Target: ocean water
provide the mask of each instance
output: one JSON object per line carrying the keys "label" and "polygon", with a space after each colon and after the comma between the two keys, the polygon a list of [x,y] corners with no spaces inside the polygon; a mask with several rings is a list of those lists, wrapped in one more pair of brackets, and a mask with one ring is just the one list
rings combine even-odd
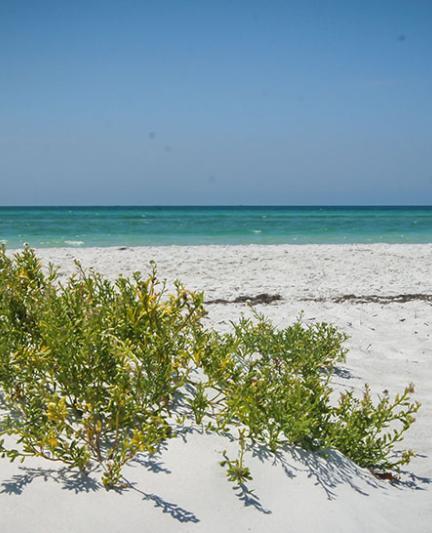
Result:
{"label": "ocean water", "polygon": [[107,246],[229,244],[295,244],[318,243],[432,243],[432,207],[234,207],[0,207],[0,241],[10,248],[17,248],[28,242],[32,247],[74,247]]}

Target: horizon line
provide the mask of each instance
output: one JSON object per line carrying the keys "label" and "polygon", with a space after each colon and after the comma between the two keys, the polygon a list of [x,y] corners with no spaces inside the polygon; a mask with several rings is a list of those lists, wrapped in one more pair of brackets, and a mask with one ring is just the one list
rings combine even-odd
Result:
{"label": "horizon line", "polygon": [[432,204],[20,204],[0,204],[0,209],[7,208],[100,208],[230,208],[270,208],[274,207],[287,208],[314,208],[318,207],[323,208],[369,208],[373,207],[378,208],[416,207],[421,208],[431,208]]}

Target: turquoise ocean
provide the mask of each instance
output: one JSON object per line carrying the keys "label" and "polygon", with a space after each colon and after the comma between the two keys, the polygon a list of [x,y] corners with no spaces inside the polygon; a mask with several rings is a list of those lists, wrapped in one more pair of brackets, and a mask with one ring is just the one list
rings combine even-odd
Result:
{"label": "turquoise ocean", "polygon": [[4,243],[9,248],[17,248],[28,242],[32,247],[72,247],[162,245],[239,244],[380,243],[432,243],[432,206],[426,207],[281,207],[226,207],[222,206],[206,207],[132,207],[0,207],[0,243]]}

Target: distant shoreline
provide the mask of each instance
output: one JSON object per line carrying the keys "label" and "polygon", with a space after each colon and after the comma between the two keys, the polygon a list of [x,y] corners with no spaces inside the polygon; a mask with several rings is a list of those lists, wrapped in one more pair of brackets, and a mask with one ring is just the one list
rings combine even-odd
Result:
{"label": "distant shoreline", "polygon": [[[41,253],[60,252],[70,253],[76,251],[89,251],[116,252],[148,250],[148,251],[160,249],[170,250],[193,249],[191,250],[206,249],[240,249],[244,248],[246,250],[255,248],[260,249],[280,249],[285,248],[289,249],[304,248],[318,249],[332,248],[352,250],[357,248],[372,247],[387,247],[390,249],[399,247],[406,248],[414,247],[416,248],[429,247],[432,251],[432,242],[414,243],[398,243],[373,242],[369,243],[300,243],[258,244],[254,243],[244,244],[191,244],[187,245],[183,244],[158,244],[121,246],[117,245],[97,246],[56,246],[34,247],[30,245],[30,247]],[[25,246],[13,247],[6,246],[7,251],[12,253],[22,250]],[[0,241],[0,245],[5,244]]]}

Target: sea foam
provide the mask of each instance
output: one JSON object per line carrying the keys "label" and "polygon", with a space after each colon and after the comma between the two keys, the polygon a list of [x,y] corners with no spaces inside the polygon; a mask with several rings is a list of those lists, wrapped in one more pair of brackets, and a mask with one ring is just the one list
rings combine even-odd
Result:
{"label": "sea foam", "polygon": [[65,240],[64,242],[66,245],[76,247],[81,246],[85,244],[85,242],[80,240]]}

